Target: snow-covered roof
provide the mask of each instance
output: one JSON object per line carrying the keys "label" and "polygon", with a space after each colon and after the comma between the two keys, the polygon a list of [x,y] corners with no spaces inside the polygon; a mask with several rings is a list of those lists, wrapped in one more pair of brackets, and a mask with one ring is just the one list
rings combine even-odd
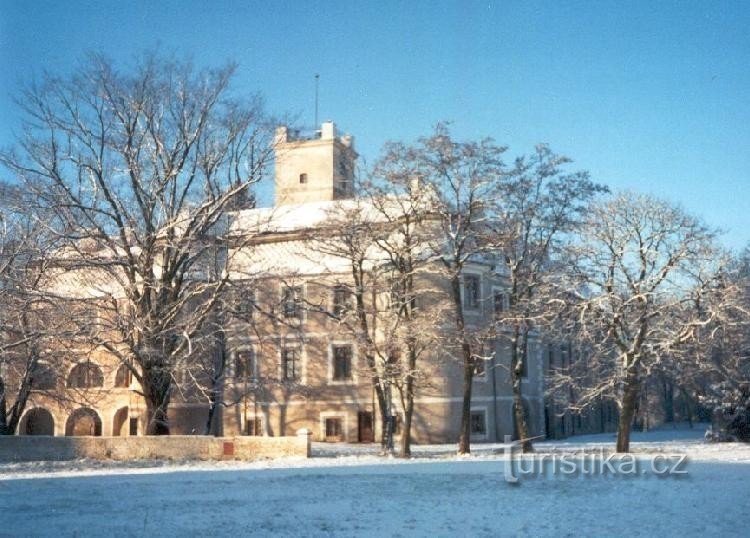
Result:
{"label": "snow-covered roof", "polygon": [[240,249],[231,254],[229,275],[231,279],[239,280],[252,278],[297,275],[338,274],[350,271],[350,266],[345,258],[337,256],[324,252],[312,240],[285,240],[249,245]]}
{"label": "snow-covered roof", "polygon": [[[324,234],[318,240],[313,233],[308,238],[300,235],[318,229],[332,229],[334,234],[336,227],[355,218],[359,222],[382,223],[403,215],[409,203],[407,199],[394,196],[378,200],[368,199],[352,199],[312,202],[308,203],[238,211],[230,218],[229,236],[250,238],[249,242],[230,255],[230,277],[240,279],[262,276],[287,275],[291,274],[308,275],[331,273],[342,273],[350,271],[350,261],[332,253],[330,244],[326,244],[331,234]],[[385,260],[385,254],[373,251],[370,260],[372,264]],[[264,235],[283,235],[267,242],[257,241]]]}
{"label": "snow-covered roof", "polygon": [[234,212],[230,218],[229,231],[230,235],[239,235],[247,233],[279,233],[298,232],[333,225],[338,220],[343,220],[355,211],[359,222],[385,222],[403,215],[411,202],[404,197],[390,196],[378,200],[365,198],[347,199],[331,201],[320,201],[266,208],[251,209]]}

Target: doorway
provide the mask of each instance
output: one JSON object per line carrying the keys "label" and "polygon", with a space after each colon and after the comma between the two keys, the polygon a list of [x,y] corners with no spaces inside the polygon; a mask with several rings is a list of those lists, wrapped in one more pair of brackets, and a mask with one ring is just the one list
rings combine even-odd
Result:
{"label": "doorway", "polygon": [[362,443],[370,443],[374,442],[373,413],[365,411],[360,411],[358,414],[358,441]]}

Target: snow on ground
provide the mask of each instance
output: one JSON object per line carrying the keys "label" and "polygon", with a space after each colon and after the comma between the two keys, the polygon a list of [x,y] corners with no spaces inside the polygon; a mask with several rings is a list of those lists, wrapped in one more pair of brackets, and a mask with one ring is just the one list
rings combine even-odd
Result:
{"label": "snow on ground", "polygon": [[[746,445],[702,443],[703,427],[692,430],[664,430],[633,435],[633,447],[642,470],[638,475],[590,474],[524,476],[516,486],[505,481],[504,472],[509,463],[502,444],[477,444],[471,457],[456,457],[453,445],[418,446],[415,460],[405,461],[378,457],[375,446],[347,445],[314,445],[315,458],[244,463],[230,462],[48,462],[0,465],[0,536],[192,536],[203,535],[344,536],[598,536],[608,534],[683,536],[742,535],[750,506],[750,447]],[[613,444],[613,435],[605,434],[538,443],[539,453],[584,455]],[[654,455],[687,454],[686,475],[658,476],[648,470]]]}

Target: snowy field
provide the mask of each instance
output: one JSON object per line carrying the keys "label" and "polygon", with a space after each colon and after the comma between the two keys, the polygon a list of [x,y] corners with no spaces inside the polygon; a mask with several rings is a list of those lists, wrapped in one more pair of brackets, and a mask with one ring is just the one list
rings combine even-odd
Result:
{"label": "snowy field", "polygon": [[[75,462],[0,464],[0,536],[358,536],[596,536],[611,535],[648,536],[746,536],[750,499],[750,446],[734,444],[706,444],[702,442],[703,426],[690,430],[666,430],[634,435],[633,449],[639,459],[638,475],[588,474],[523,476],[515,486],[505,481],[504,470],[509,463],[501,445],[476,445],[472,457],[457,458],[453,446],[420,446],[415,459],[407,462],[377,457],[376,447],[356,445],[316,445],[314,459],[247,463],[225,462]],[[538,444],[539,454],[586,457],[604,447],[611,449],[614,437],[608,434]],[[650,471],[653,458],[687,454],[686,474],[660,477]]]}

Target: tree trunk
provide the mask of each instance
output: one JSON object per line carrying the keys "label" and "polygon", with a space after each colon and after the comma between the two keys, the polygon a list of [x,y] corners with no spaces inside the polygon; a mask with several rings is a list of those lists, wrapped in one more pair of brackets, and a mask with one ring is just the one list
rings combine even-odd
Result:
{"label": "tree trunk", "polygon": [[163,405],[159,405],[148,401],[146,406],[148,421],[146,432],[147,435],[169,435],[170,433],[168,421],[167,411]]}
{"label": "tree trunk", "polygon": [[664,395],[664,404],[665,422],[673,423],[675,418],[674,413],[674,385],[670,380],[666,379],[663,381]]}
{"label": "tree trunk", "polygon": [[144,398],[146,403],[147,421],[146,435],[170,435],[168,419],[168,407],[170,402],[171,388],[171,378],[167,368],[158,368],[144,369],[143,376],[143,386]]}
{"label": "tree trunk", "polygon": [[411,431],[413,412],[413,397],[411,400],[407,400],[407,404],[404,410],[404,420],[402,426],[402,430],[400,442],[400,456],[403,458],[411,458]]}
{"label": "tree trunk", "polygon": [[5,393],[5,388],[4,383],[2,378],[0,378],[0,435],[10,435],[13,433],[9,429],[7,423],[7,407]]}
{"label": "tree trunk", "polygon": [[[381,450],[385,451],[392,447],[392,431],[390,410],[378,371],[376,359],[371,351],[366,351],[365,356],[367,365],[370,370],[373,388],[375,392],[381,419]],[[361,332],[368,350],[372,347],[373,343],[364,298],[364,271],[361,259],[352,263],[352,275],[355,286],[356,313]],[[377,300],[375,296],[375,288],[373,288],[373,303]]]}
{"label": "tree trunk", "polygon": [[512,345],[511,370],[511,381],[513,397],[514,416],[516,428],[516,434],[521,444],[522,453],[528,453],[533,452],[533,446],[530,436],[523,404],[522,387],[523,367],[528,359],[527,355],[528,341],[528,331],[524,331],[521,335],[520,327],[516,327],[514,333]]}
{"label": "tree trunk", "polygon": [[513,385],[513,396],[514,416],[516,427],[516,433],[521,445],[522,453],[529,453],[533,452],[533,447],[528,430],[525,418],[525,412],[523,404],[523,400],[520,391],[516,387],[521,384],[517,376],[514,376]]}
{"label": "tree trunk", "polygon": [[[218,364],[214,363],[214,368],[210,376],[209,401],[209,406],[207,419],[204,432],[204,435],[211,435],[215,416],[220,403],[222,389],[220,386],[220,381],[226,370],[229,354],[227,348],[227,344],[223,330],[219,330],[216,337],[216,341],[218,352]],[[247,397],[246,390],[244,397]],[[247,371],[245,378],[247,378]]]}
{"label": "tree trunk", "polygon": [[416,369],[417,353],[412,342],[409,347],[407,368],[409,372],[406,379],[402,401],[404,409],[404,421],[402,427],[402,432],[400,442],[400,456],[408,459],[411,455],[411,429],[414,405],[414,373]]}
{"label": "tree trunk", "polygon": [[639,394],[638,374],[634,372],[628,372],[625,381],[625,386],[621,410],[619,418],[616,452],[621,453],[625,453],[629,452],[630,436],[633,419]]}
{"label": "tree trunk", "polygon": [[394,447],[393,436],[393,414],[392,391],[392,386],[389,380],[385,382],[385,387],[381,387],[381,391],[383,396],[383,405],[381,414],[382,416],[383,424],[381,440],[381,448],[384,454],[392,455]]}
{"label": "tree trunk", "polygon": [[680,387],[680,391],[682,395],[683,399],[684,413],[687,420],[691,429],[693,428],[692,411],[691,400],[686,390],[682,387]]}
{"label": "tree trunk", "polygon": [[0,387],[0,413],[2,414],[0,420],[0,435],[14,435],[18,427],[27,404],[31,389],[31,379],[25,376],[20,389],[10,410],[7,409],[7,400],[5,396],[5,390],[4,386]]}
{"label": "tree trunk", "polygon": [[471,450],[470,446],[471,428],[471,403],[474,365],[470,362],[465,361],[464,366],[462,412],[458,448],[458,454],[469,454]]}
{"label": "tree trunk", "polygon": [[209,393],[209,406],[207,419],[205,428],[204,435],[212,435],[213,423],[214,417],[215,417],[218,404],[218,394],[216,389],[212,388]]}
{"label": "tree trunk", "polygon": [[457,333],[459,337],[462,354],[463,364],[463,396],[460,427],[458,445],[458,454],[466,454],[470,453],[471,435],[471,404],[473,377],[475,367],[472,355],[471,346],[466,334],[463,312],[463,307],[461,293],[461,284],[460,275],[456,274],[451,279],[451,285],[456,318]]}
{"label": "tree trunk", "polygon": [[386,451],[388,448],[389,442],[389,438],[392,439],[392,433],[388,432],[392,429],[390,425],[390,406],[387,401],[385,392],[383,389],[381,379],[377,374],[377,370],[374,364],[374,360],[368,358],[368,362],[372,361],[372,367],[371,367],[373,387],[375,392],[381,419],[381,434],[380,438],[381,450]]}

